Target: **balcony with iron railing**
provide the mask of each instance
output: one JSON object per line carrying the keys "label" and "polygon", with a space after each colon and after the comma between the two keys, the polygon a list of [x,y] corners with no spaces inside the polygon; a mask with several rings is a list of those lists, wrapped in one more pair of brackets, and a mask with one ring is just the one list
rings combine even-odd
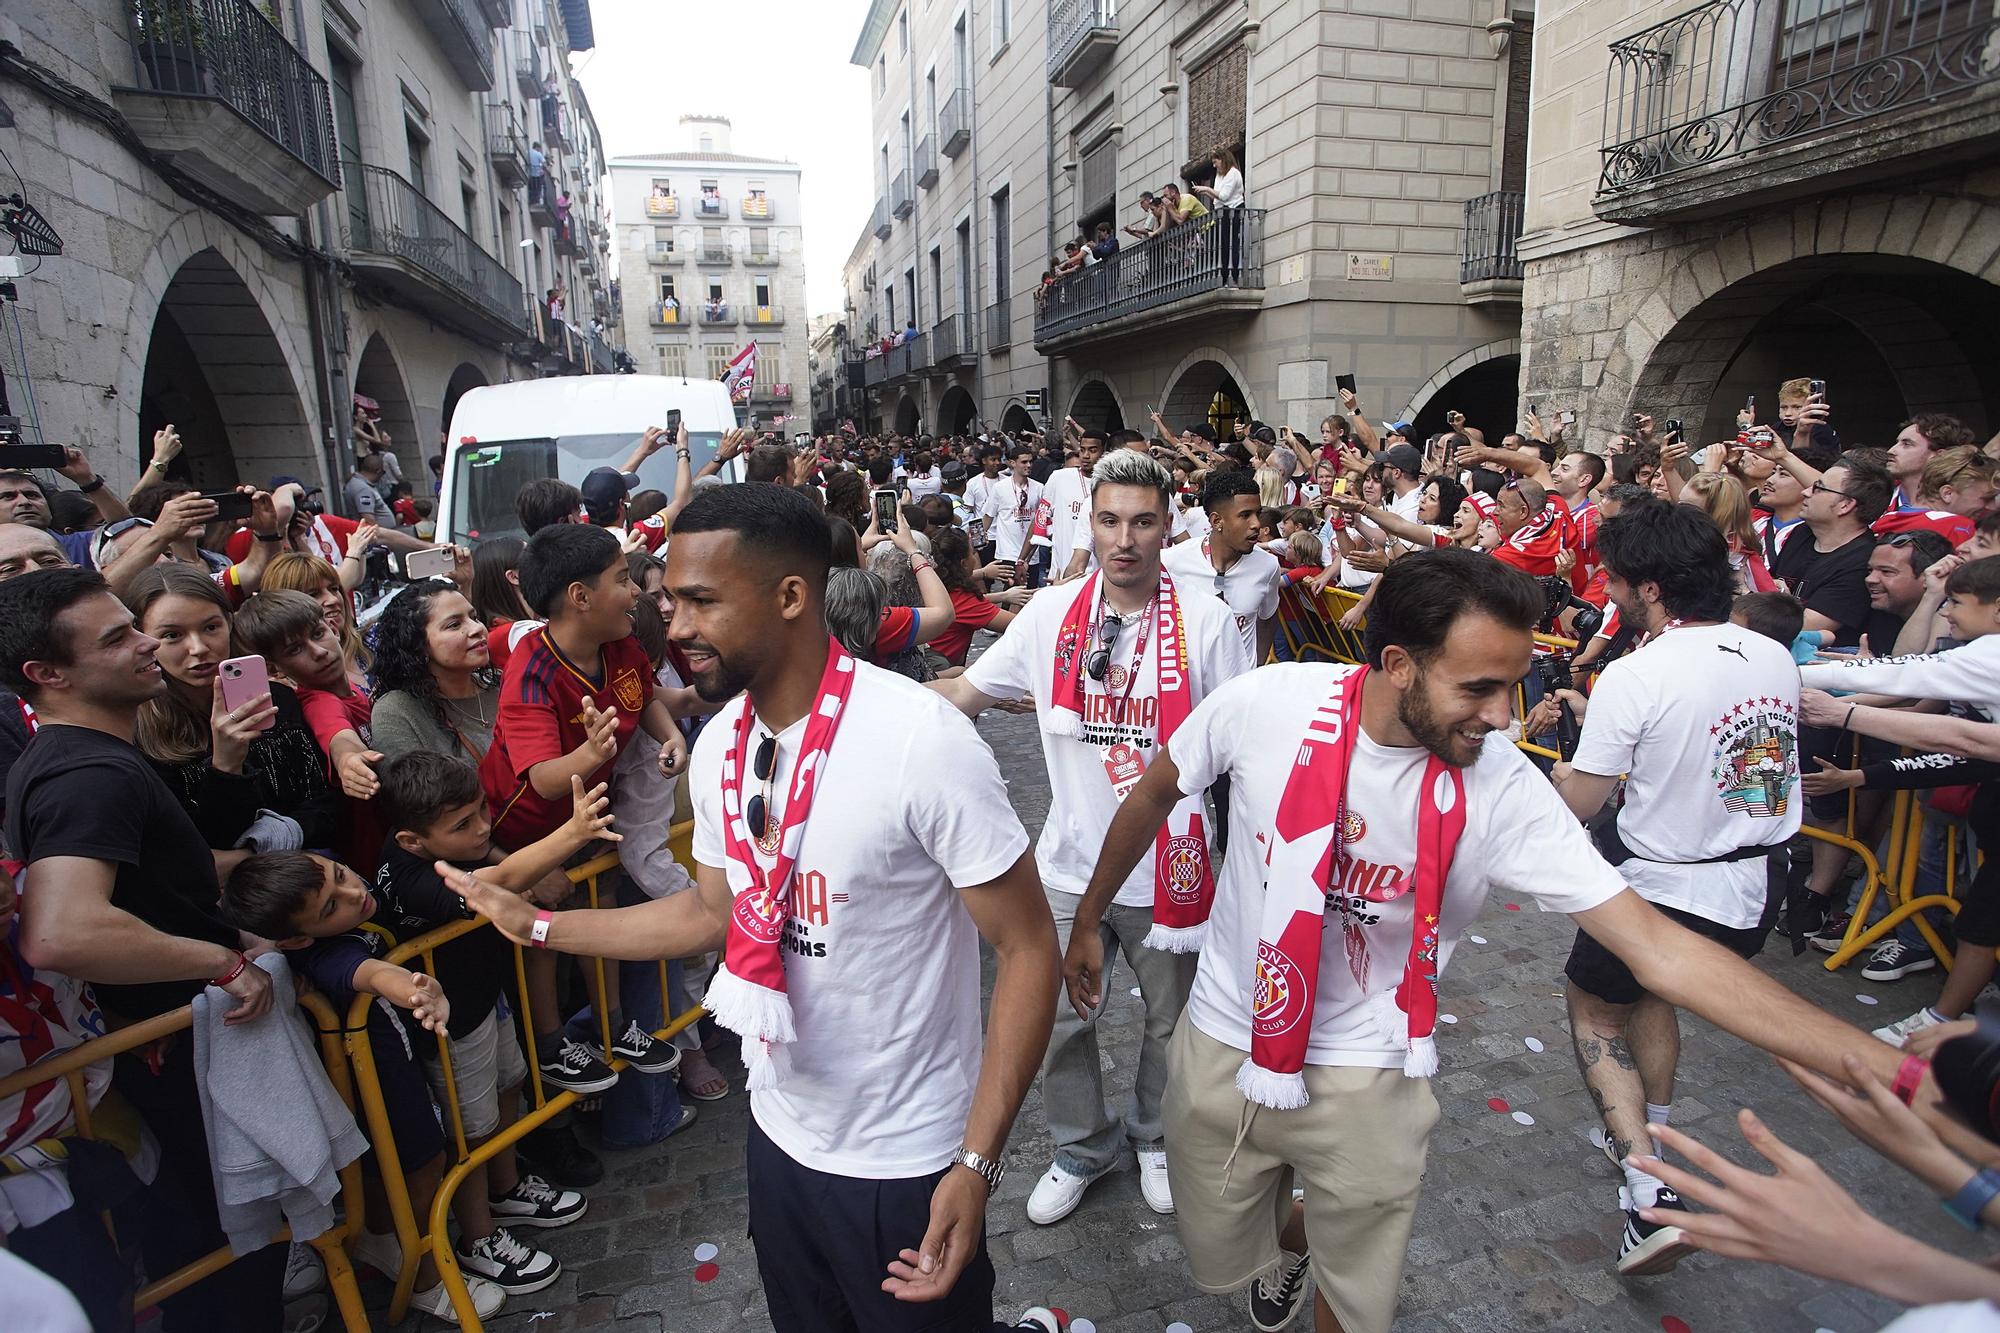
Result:
{"label": "balcony with iron railing", "polygon": [[912,193],[910,172],[907,168],[897,173],[890,186],[889,199],[891,210],[895,218],[899,220],[908,219],[914,208],[914,198]]}
{"label": "balcony with iron railing", "polygon": [[961,87],[950,94],[940,108],[938,115],[938,136],[943,157],[954,159],[970,144],[972,131],[971,96],[969,90]]}
{"label": "balcony with iron railing", "polygon": [[911,349],[908,343],[892,346],[882,358],[885,363],[885,380],[889,383],[896,383],[908,378],[911,370],[910,357]]}
{"label": "balcony with iron railing", "polygon": [[737,322],[736,312],[729,302],[705,300],[695,303],[696,318],[699,323],[706,326],[734,326]]}
{"label": "balcony with iron railing", "polygon": [[2000,128],[2000,12],[1987,0],[1795,5],[1783,0],[1714,0],[1610,45],[1600,175],[1592,210],[1602,219],[1641,224],[1723,215],[1806,195],[1837,192],[1988,151]]}
{"label": "balcony with iron railing", "polygon": [[521,129],[521,121],[511,102],[489,98],[487,104],[489,161],[500,184],[510,189],[522,187],[527,179],[527,140]]}
{"label": "balcony with iron railing", "polygon": [[687,327],[691,322],[690,313],[677,300],[672,302],[664,301],[656,302],[651,305],[649,313],[649,322],[654,327]]}
{"label": "balcony with iron railing", "polygon": [[1469,304],[1518,304],[1521,299],[1523,268],[1517,252],[1524,210],[1524,192],[1500,190],[1466,201],[1461,247],[1461,290]]}
{"label": "balcony with iron railing", "polygon": [[1052,0],[1049,10],[1047,45],[1047,78],[1058,87],[1075,88],[1087,83],[1109,62],[1118,41],[1116,0]]}
{"label": "balcony with iron railing", "polygon": [[328,82],[250,0],[130,0],[127,11],[133,48],[132,84],[111,89],[116,108],[147,148],[172,162],[175,168],[231,202],[259,215],[298,216],[339,187],[340,170]]}
{"label": "balcony with iron railing", "polygon": [[484,251],[476,241],[404,178],[388,169],[351,161],[344,166],[348,199],[347,259],[357,278],[383,286],[443,323],[492,341],[507,342],[522,336],[523,293],[520,284],[498,259]]}
{"label": "balcony with iron railing", "polygon": [[1011,346],[1012,336],[1012,307],[1010,298],[1004,298],[986,307],[985,314],[986,336],[985,344],[987,352],[996,353]]}
{"label": "balcony with iron railing", "polygon": [[768,249],[750,249],[740,254],[741,262],[747,267],[778,267],[781,263],[781,257],[776,251]]}
{"label": "balcony with iron railing", "polygon": [[1064,276],[1037,295],[1035,347],[1044,353],[1181,322],[1201,322],[1261,308],[1263,301],[1263,265],[1264,209],[1220,209],[1206,218],[1122,248],[1116,254]]}
{"label": "balcony with iron railing", "polygon": [[657,267],[677,267],[682,261],[682,254],[676,247],[670,244],[663,245],[655,241],[650,247],[648,253],[648,263]]}
{"label": "balcony with iron railing", "polygon": [[939,177],[939,170],[935,139],[927,134],[918,144],[914,156],[916,182],[919,188],[928,189],[935,185]]}
{"label": "balcony with iron railing", "polygon": [[877,239],[888,239],[894,229],[887,198],[879,198],[872,217],[872,230]]}
{"label": "balcony with iron railing", "polygon": [[733,249],[726,244],[716,244],[704,243],[696,252],[696,262],[700,265],[710,267],[728,266],[733,262]]}
{"label": "balcony with iron railing", "polygon": [[949,368],[962,363],[970,363],[975,355],[971,325],[962,314],[952,314],[945,317],[933,326],[928,336],[934,366],[941,368]]}
{"label": "balcony with iron railing", "polygon": [[771,202],[767,194],[760,192],[752,192],[740,201],[740,216],[746,220],[768,221],[772,216]]}
{"label": "balcony with iron railing", "polygon": [[645,201],[645,215],[650,218],[677,218],[680,213],[680,201],[678,196],[671,194],[665,195],[649,195]]}
{"label": "balcony with iron railing", "polygon": [[540,49],[536,46],[527,30],[518,28],[513,34],[513,43],[515,47],[515,70],[517,85],[525,97],[532,100],[540,97],[544,78]]}
{"label": "balcony with iron railing", "polygon": [[718,195],[703,193],[695,200],[695,213],[699,218],[714,220],[728,217],[726,202]]}
{"label": "balcony with iron railing", "polygon": [[481,14],[477,16],[467,0],[414,0],[413,6],[462,82],[473,91],[488,91],[494,86],[493,44],[492,29]]}
{"label": "balcony with iron railing", "polygon": [[770,304],[755,304],[745,308],[742,315],[743,323],[750,326],[781,326],[784,322],[784,313],[782,307]]}
{"label": "balcony with iron railing", "polygon": [[512,23],[511,0],[477,0],[477,5],[480,15],[491,28],[499,30],[508,28]]}
{"label": "balcony with iron railing", "polygon": [[777,382],[769,384],[757,384],[753,386],[752,397],[753,401],[777,403],[790,403],[794,396],[794,388],[790,382]]}

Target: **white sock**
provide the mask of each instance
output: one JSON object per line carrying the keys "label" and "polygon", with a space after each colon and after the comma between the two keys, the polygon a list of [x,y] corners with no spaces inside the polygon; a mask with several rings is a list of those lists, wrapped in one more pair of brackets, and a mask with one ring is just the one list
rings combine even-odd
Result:
{"label": "white sock", "polygon": [[[1658,1104],[1648,1102],[1644,1105],[1646,1110],[1647,1124],[1654,1125],[1667,1126],[1670,1122],[1672,1103]],[[1657,1140],[1654,1146],[1658,1150]]]}
{"label": "white sock", "polygon": [[1622,1167],[1626,1180],[1627,1188],[1633,1208],[1651,1207],[1656,1201],[1658,1194],[1664,1183],[1656,1177],[1629,1164]]}

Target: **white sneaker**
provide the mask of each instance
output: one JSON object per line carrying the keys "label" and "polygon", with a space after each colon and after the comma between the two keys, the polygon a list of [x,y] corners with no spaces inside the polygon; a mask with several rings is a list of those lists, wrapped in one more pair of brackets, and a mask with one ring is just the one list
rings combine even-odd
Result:
{"label": "white sneaker", "polygon": [[1927,1006],[1893,1024],[1873,1030],[1872,1036],[1900,1048],[1910,1036],[1929,1027],[1938,1025],[1946,1020],[1936,1017]]}
{"label": "white sneaker", "polygon": [[1030,1220],[1039,1225],[1050,1225],[1069,1215],[1076,1208],[1089,1185],[1104,1175],[1109,1168],[1087,1176],[1075,1175],[1052,1163],[1051,1168],[1037,1183],[1029,1198],[1026,1211]]}
{"label": "white sneaker", "polygon": [[310,1244],[294,1241],[289,1244],[283,1288],[283,1299],[293,1301],[323,1289],[328,1283],[323,1261]]}
{"label": "white sneaker", "polygon": [[1166,1153],[1162,1149],[1137,1150],[1141,1194],[1146,1203],[1155,1213],[1170,1215],[1176,1211],[1169,1184]]}
{"label": "white sneaker", "polygon": [[[460,1321],[457,1311],[450,1298],[445,1284],[441,1280],[427,1290],[412,1292],[410,1310],[434,1316],[450,1324],[458,1325]],[[504,1304],[506,1293],[493,1283],[472,1274],[463,1274],[478,1317],[482,1322],[495,1316]]]}
{"label": "white sneaker", "polygon": [[348,1245],[349,1257],[356,1268],[369,1268],[392,1282],[399,1276],[401,1265],[401,1249],[395,1233],[371,1233],[364,1228]]}

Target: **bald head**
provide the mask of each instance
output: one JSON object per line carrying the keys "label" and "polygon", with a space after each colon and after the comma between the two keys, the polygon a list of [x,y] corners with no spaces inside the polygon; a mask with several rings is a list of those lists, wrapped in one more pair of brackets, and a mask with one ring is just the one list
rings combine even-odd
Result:
{"label": "bald head", "polygon": [[0,524],[0,581],[38,570],[65,567],[70,563],[54,536],[44,528],[17,522]]}

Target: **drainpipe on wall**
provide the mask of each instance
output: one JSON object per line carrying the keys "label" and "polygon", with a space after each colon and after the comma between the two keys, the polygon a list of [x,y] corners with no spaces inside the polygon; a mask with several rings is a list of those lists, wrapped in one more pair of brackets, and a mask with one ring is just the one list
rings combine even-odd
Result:
{"label": "drainpipe on wall", "polygon": [[[340,391],[347,382],[344,370],[336,366],[332,343],[333,321],[339,319],[338,284],[330,278],[333,266],[328,240],[334,233],[325,198],[316,203],[311,215],[301,218],[301,229],[308,253],[301,263],[304,296],[310,328],[316,395],[319,401],[322,435],[318,451],[323,495],[329,499],[339,493],[339,486],[346,473],[347,442],[352,413],[335,408],[347,396]],[[291,10],[294,30],[303,39],[307,32],[301,0],[292,0]]]}
{"label": "drainpipe on wall", "polygon": [[[1045,79],[1045,138],[1047,145],[1045,165],[1046,232],[1043,259],[1056,253],[1057,243],[1057,215],[1054,195],[1057,169],[1057,156],[1055,143],[1054,86],[1052,81]],[[1043,425],[1052,419],[1054,393],[1054,358],[1045,356],[1043,382]],[[1030,338],[1032,347],[1032,325]]]}

